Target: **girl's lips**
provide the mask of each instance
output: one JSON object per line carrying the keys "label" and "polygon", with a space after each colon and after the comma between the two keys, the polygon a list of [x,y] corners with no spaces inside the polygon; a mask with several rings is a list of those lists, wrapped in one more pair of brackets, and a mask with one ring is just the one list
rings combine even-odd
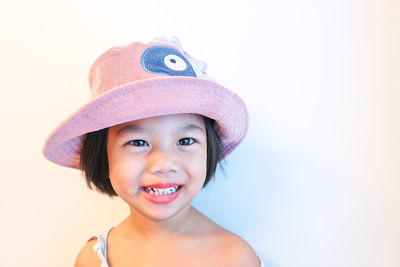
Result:
{"label": "girl's lips", "polygon": [[[160,195],[153,194],[149,194],[151,193],[144,191],[146,190],[141,190],[141,191],[143,194],[145,199],[155,204],[167,204],[173,201],[179,196],[182,186],[181,186],[178,184],[172,184],[172,186],[160,187],[158,187],[158,188],[164,188],[176,186],[179,186],[176,192],[175,192],[171,194],[158,194]],[[157,187],[153,187],[155,185],[152,185],[147,187],[157,188]]]}

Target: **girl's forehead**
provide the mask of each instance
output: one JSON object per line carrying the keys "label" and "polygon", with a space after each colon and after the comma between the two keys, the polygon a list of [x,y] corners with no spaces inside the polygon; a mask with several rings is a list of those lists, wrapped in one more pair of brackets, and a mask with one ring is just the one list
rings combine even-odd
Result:
{"label": "girl's forehead", "polygon": [[120,133],[122,129],[131,130],[144,130],[147,128],[159,128],[163,127],[172,128],[182,128],[188,130],[192,129],[199,128],[204,130],[205,128],[203,119],[203,115],[183,113],[185,114],[171,114],[152,117],[126,122],[121,124],[110,127],[114,129],[111,130]]}

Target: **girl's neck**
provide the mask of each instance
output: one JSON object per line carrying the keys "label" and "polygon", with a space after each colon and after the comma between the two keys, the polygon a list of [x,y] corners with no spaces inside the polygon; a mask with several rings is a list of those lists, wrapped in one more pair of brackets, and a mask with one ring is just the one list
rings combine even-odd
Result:
{"label": "girl's neck", "polygon": [[195,222],[199,212],[193,207],[189,205],[179,212],[173,216],[165,220],[159,221],[153,220],[134,210],[130,207],[131,213],[122,223],[129,236],[137,238],[142,238],[145,240],[153,240],[177,237],[181,235],[189,233],[192,227]]}

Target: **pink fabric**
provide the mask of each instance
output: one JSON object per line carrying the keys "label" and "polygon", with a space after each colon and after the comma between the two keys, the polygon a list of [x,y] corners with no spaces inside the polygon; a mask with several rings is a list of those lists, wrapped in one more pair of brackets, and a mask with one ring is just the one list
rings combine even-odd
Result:
{"label": "pink fabric", "polygon": [[[48,137],[43,147],[43,153],[46,158],[55,163],[63,166],[80,169],[80,151],[82,144],[82,139],[86,133],[98,130],[126,122],[143,118],[161,115],[181,113],[191,113],[200,114],[215,119],[221,128],[220,134],[223,145],[223,159],[232,152],[243,140],[248,130],[248,114],[246,106],[243,100],[233,92],[217,83],[203,78],[186,76],[172,76],[147,72],[140,63],[142,53],[150,46],[161,45],[176,48],[168,44],[155,42],[147,44],[135,42],[125,46],[113,47],[102,54],[93,64],[89,72],[89,85],[91,92],[91,100],[61,123]],[[185,51],[186,58],[190,57]]]}

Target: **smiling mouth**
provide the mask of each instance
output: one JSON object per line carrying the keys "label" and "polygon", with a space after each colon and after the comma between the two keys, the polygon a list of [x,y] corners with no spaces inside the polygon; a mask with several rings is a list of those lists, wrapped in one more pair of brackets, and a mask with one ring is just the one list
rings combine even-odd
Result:
{"label": "smiling mouth", "polygon": [[174,193],[179,190],[182,186],[181,184],[180,186],[176,186],[164,188],[142,187],[142,188],[144,191],[153,195],[170,195]]}
{"label": "smiling mouth", "polygon": [[151,202],[155,204],[166,204],[171,202],[176,199],[179,195],[183,186],[184,185],[179,185],[175,184],[175,185],[167,187],[164,186],[166,185],[150,185],[153,187],[142,186],[141,188],[142,193],[143,191],[144,198]]}

